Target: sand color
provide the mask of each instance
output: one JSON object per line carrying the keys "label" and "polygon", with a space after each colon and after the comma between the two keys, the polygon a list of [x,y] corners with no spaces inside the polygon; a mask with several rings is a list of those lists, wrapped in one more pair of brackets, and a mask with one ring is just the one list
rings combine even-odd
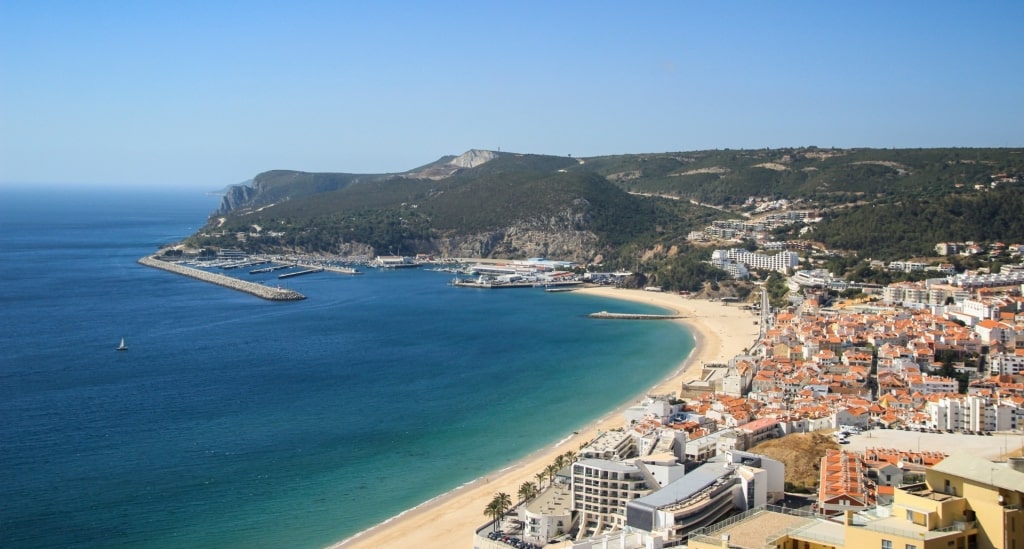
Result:
{"label": "sand color", "polygon": [[[537,451],[509,467],[439,496],[342,542],[332,545],[331,549],[407,548],[430,549],[448,549],[454,547],[472,547],[473,532],[488,521],[484,509],[497,492],[506,492],[516,501],[519,487],[523,482],[535,480],[534,476],[567,450],[577,451],[582,443],[594,439],[601,432],[625,426],[624,411],[645,395],[638,395],[594,423],[580,427],[576,435],[568,433],[558,444]],[[670,376],[643,394],[678,394],[683,383],[699,377],[702,362],[725,362],[751,346],[758,334],[757,315],[735,304],[731,305],[706,300],[686,298],[674,293],[619,289],[607,287],[587,287],[577,291],[597,296],[649,304],[683,315],[682,319],[665,321],[682,322],[695,337],[695,350],[687,357],[680,357],[680,365]],[[609,320],[627,322],[632,320]],[[637,322],[660,322],[647,320]]]}

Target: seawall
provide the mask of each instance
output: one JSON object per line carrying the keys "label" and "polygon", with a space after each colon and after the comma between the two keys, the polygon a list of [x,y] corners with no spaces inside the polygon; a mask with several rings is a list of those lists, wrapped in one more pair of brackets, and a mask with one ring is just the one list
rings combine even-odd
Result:
{"label": "seawall", "polygon": [[275,301],[292,301],[305,299],[304,295],[293,290],[277,288],[254,283],[189,267],[174,263],[159,260],[152,256],[146,256],[137,261],[142,265],[167,271],[250,294],[265,299]]}

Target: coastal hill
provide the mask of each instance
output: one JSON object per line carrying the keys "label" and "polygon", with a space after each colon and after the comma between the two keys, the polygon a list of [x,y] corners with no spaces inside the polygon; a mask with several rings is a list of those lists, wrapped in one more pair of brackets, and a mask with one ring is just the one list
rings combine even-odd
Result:
{"label": "coastal hill", "polygon": [[[275,169],[257,175],[248,184],[230,186],[208,224],[189,240],[194,246],[239,247],[251,251],[297,251],[348,254],[431,254],[443,256],[513,257],[541,256],[604,264],[606,268],[659,271],[664,281],[673,268],[685,278],[716,278],[702,262],[711,252],[687,242],[686,235],[719,219],[751,217],[760,201],[788,199],[794,209],[812,209],[823,217],[809,236],[826,247],[877,259],[927,255],[938,240],[1019,240],[1024,234],[1024,193],[1019,183],[1024,177],[1024,149],[825,149],[807,147],[755,150],[726,150],[620,155],[585,158],[473,150],[400,173],[382,174],[316,173]],[[799,239],[805,226],[799,224],[776,234],[779,239]]]}

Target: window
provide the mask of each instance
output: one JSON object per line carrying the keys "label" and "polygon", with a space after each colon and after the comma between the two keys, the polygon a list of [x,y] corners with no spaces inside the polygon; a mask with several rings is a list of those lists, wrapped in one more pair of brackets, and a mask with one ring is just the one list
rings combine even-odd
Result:
{"label": "window", "polygon": [[882,539],[881,542],[881,549],[893,549],[893,544],[891,540]]}
{"label": "window", "polygon": [[916,544],[906,544],[905,547],[905,549],[917,549],[917,548]]}

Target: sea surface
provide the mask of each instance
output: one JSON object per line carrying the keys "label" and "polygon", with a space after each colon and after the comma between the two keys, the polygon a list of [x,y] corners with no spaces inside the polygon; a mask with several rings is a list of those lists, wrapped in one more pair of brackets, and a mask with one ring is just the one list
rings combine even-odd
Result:
{"label": "sea surface", "polygon": [[[491,291],[448,286],[450,275],[418,270],[381,271],[367,268],[362,276],[321,273],[288,279],[286,285],[308,296],[305,301],[278,303],[136,264],[136,259],[198,230],[220,199],[189,191],[0,187],[0,501],[0,547],[320,547],[342,540],[418,504],[510,464],[602,416],[672,372],[693,347],[693,338],[675,323],[592,320],[585,317],[593,311],[660,312],[646,306],[580,295],[525,289]],[[123,336],[130,350],[113,350]]]}

